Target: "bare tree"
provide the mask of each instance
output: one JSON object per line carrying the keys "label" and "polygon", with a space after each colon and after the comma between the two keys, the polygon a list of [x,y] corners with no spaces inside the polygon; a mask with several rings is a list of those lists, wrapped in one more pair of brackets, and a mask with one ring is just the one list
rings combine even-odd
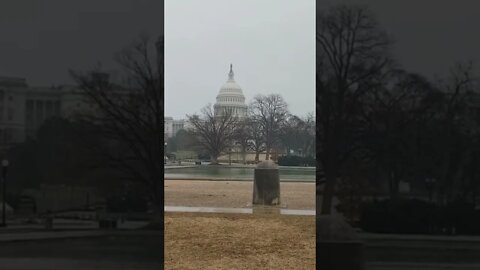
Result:
{"label": "bare tree", "polygon": [[300,145],[299,138],[301,133],[299,128],[302,124],[302,120],[298,116],[294,115],[289,115],[282,125],[280,131],[280,138],[282,145],[285,149],[288,156],[291,150],[296,150],[300,149]]}
{"label": "bare tree", "polygon": [[263,129],[262,129],[260,121],[257,118],[253,117],[248,117],[247,119],[247,123],[248,123],[245,127],[250,139],[249,140],[249,148],[253,150],[255,153],[255,161],[258,162],[259,160],[259,156],[261,152],[265,151],[265,138]]}
{"label": "bare tree", "polygon": [[315,151],[315,119],[313,114],[309,113],[305,117],[301,117],[300,120],[301,120],[299,128],[300,134],[300,138],[302,153],[305,157],[310,155],[314,156],[316,152]]}
{"label": "bare tree", "polygon": [[420,75],[399,70],[392,70],[386,85],[369,94],[363,111],[364,127],[363,140],[369,153],[368,158],[372,158],[378,168],[383,170],[389,183],[391,198],[397,198],[400,180],[410,180],[415,175],[423,174],[425,163],[420,162],[418,148],[419,128],[418,124],[431,117],[431,110],[437,103],[433,100],[429,100],[436,90],[428,80]]}
{"label": "bare tree", "polygon": [[288,156],[289,150],[300,150],[302,156],[315,155],[315,123],[313,114],[309,114],[305,117],[299,117],[295,115],[289,115],[282,125],[281,130],[281,141],[286,150]]}
{"label": "bare tree", "polygon": [[330,214],[336,179],[341,176],[342,166],[356,148],[355,130],[359,125],[358,120],[360,113],[362,100],[366,92],[374,90],[382,81],[384,72],[392,62],[388,54],[390,41],[385,33],[381,29],[371,13],[364,7],[356,6],[338,5],[317,16],[317,51],[319,56],[317,60],[317,122],[317,133],[320,143],[317,151],[321,165],[324,171],[326,180],[323,191],[321,214]]}
{"label": "bare tree", "polygon": [[455,179],[460,178],[463,172],[462,168],[473,150],[470,144],[464,142],[468,135],[472,135],[472,123],[470,123],[467,109],[469,100],[473,97],[476,90],[475,79],[472,74],[473,68],[472,62],[462,63],[460,62],[451,68],[449,77],[444,81],[439,83],[444,91],[445,97],[444,107],[438,117],[442,131],[441,140],[442,146],[440,156],[441,171],[439,174],[439,195],[440,203],[445,203],[452,198],[454,191]]}
{"label": "bare tree", "polygon": [[[97,132],[103,139],[103,145],[96,144],[92,148],[95,153],[105,158],[107,166],[121,172],[126,179],[142,184],[149,191],[156,210],[161,213],[160,205],[163,200],[163,149],[164,145],[163,114],[163,71],[157,68],[163,66],[163,55],[155,56],[155,47],[148,37],[143,37],[116,55],[116,59],[121,68],[122,80],[114,84],[107,74],[97,70],[83,74],[73,71],[69,71],[90,104],[94,105],[94,112],[81,116],[80,121],[90,126],[92,131]],[[158,59],[159,63],[151,59]]]}
{"label": "bare tree", "polygon": [[238,121],[238,126],[236,130],[237,131],[234,137],[234,139],[237,145],[240,146],[242,155],[243,163],[244,164],[246,164],[246,159],[247,151],[251,148],[252,142],[252,133],[249,132],[249,126],[250,122],[248,117],[245,118]]}
{"label": "bare tree", "polygon": [[218,157],[227,149],[231,147],[236,135],[236,131],[238,126],[239,120],[233,113],[232,111],[226,110],[220,114],[215,114],[211,104],[202,109],[202,115],[187,115],[188,120],[193,126],[192,132],[196,136],[198,143],[202,145],[207,150],[210,155],[212,165],[213,164],[218,164]]}
{"label": "bare tree", "polygon": [[259,95],[255,97],[251,104],[252,118],[253,116],[254,121],[258,121],[263,132],[262,132],[265,138],[266,160],[269,159],[270,152],[276,145],[279,139],[281,126],[286,119],[289,113],[287,104],[281,96],[277,94],[271,94],[267,96]]}

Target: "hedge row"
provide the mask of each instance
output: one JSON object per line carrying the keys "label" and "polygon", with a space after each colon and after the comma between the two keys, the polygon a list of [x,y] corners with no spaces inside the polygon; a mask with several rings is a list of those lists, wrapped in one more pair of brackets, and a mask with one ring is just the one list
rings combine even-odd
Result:
{"label": "hedge row", "polygon": [[480,235],[480,211],[474,209],[474,205],[464,202],[457,201],[444,206],[440,206],[420,200],[388,200],[377,202],[363,204],[361,208],[360,226],[364,231],[380,233],[400,233],[423,234],[451,234]]}
{"label": "hedge row", "polygon": [[283,166],[316,166],[316,162],[314,158],[311,156],[303,157],[299,156],[295,156],[291,155],[293,156],[282,156],[278,158],[278,165]]}

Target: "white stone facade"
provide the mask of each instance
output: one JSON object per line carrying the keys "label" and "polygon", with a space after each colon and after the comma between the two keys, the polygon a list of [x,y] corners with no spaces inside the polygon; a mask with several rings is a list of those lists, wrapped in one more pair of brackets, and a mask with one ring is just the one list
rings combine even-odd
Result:
{"label": "white stone facade", "polygon": [[228,75],[228,79],[226,83],[222,86],[216,98],[216,102],[214,106],[214,111],[215,115],[221,115],[227,111],[231,111],[235,117],[244,118],[247,114],[247,106],[245,103],[245,97],[241,88],[234,80],[234,74],[233,69],[231,64],[230,66],[230,71]]}
{"label": "white stone facade", "polygon": [[187,124],[185,120],[176,120],[171,117],[164,117],[164,133],[165,139],[171,138],[172,137],[176,135],[179,130],[186,129],[185,125]]}
{"label": "white stone facade", "polygon": [[169,138],[173,137],[173,121],[174,121],[172,117],[164,117],[164,136],[165,138]]}
{"label": "white stone facade", "polygon": [[73,118],[79,113],[85,113],[94,112],[94,106],[87,101],[81,90],[74,86],[42,87],[32,87],[28,86],[24,78],[4,77],[0,77],[0,147],[3,148],[22,142],[31,137],[35,137],[38,128],[48,119],[54,116],[68,118]]}

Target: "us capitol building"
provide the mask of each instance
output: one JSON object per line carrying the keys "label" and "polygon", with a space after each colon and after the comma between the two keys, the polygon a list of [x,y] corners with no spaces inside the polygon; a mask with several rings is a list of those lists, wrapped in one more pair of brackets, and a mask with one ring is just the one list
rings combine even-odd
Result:
{"label": "us capitol building", "polygon": [[[234,79],[233,67],[231,63],[230,70],[228,74],[228,80],[222,85],[218,94],[216,98],[216,102],[214,105],[214,114],[220,116],[224,113],[228,111],[232,112],[234,116],[241,118],[246,117],[248,107],[245,102],[245,97],[243,94],[242,88],[238,85]],[[165,129],[165,138],[170,138],[174,136],[178,131],[182,129],[187,128],[188,124],[186,120],[175,120],[171,117],[164,117]]]}
{"label": "us capitol building", "polygon": [[235,82],[233,69],[231,63],[227,82],[223,84],[216,98],[216,102],[214,106],[214,111],[215,115],[221,115],[228,111],[232,112],[235,117],[244,118],[247,114],[247,106],[245,103],[245,97],[240,86]]}

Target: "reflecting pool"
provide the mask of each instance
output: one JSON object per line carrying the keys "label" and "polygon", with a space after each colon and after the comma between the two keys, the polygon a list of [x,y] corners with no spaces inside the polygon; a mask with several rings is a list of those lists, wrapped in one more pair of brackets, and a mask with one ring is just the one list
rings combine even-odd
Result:
{"label": "reflecting pool", "polygon": [[[200,179],[221,180],[253,180],[254,172],[254,167],[239,167],[219,166],[201,165],[196,167],[174,168],[165,167],[165,179],[195,179],[202,180]],[[281,167],[280,165],[279,169],[280,181],[315,182],[315,168],[311,167]]]}

